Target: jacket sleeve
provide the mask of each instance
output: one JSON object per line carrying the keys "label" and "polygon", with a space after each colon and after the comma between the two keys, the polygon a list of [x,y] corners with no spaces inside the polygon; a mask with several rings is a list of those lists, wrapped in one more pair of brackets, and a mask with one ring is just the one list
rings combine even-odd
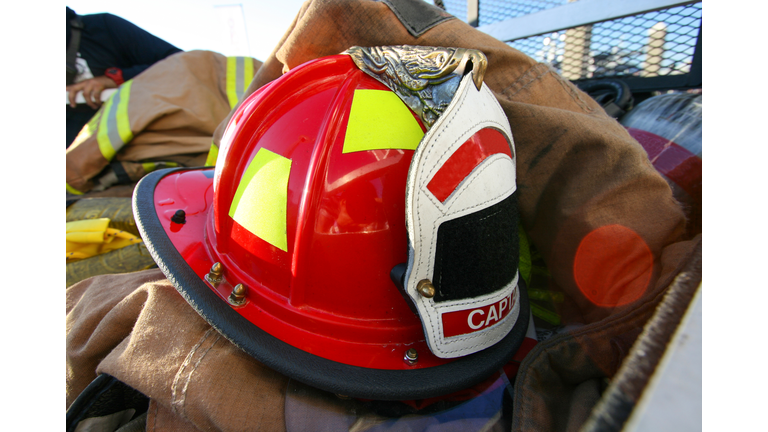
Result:
{"label": "jacket sleeve", "polygon": [[[119,55],[126,66],[121,67],[124,81],[131,79],[155,63],[182,50],[142,29],[129,21],[111,14],[105,14],[104,21],[116,46],[120,51]],[[113,65],[119,67],[121,65]]]}

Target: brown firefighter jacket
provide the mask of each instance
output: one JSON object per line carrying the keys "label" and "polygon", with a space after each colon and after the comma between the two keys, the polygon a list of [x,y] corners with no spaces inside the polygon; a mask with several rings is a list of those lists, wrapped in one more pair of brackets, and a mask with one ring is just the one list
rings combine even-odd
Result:
{"label": "brown firefighter jacket", "polygon": [[260,61],[247,57],[227,57],[211,51],[190,51],[175,54],[155,64],[134,78],[122,84],[114,95],[100,107],[96,114],[84,127],[66,152],[66,171],[67,193],[78,195],[93,189],[95,179],[110,163],[120,180],[135,182],[148,172],[160,167],[203,165],[211,145],[211,136],[219,124],[242,97],[255,72],[261,65]]}

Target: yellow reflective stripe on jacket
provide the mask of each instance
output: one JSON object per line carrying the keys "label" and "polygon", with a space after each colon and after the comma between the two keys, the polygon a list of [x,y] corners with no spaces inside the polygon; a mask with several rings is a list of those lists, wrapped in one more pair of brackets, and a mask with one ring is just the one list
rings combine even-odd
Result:
{"label": "yellow reflective stripe on jacket", "polygon": [[226,88],[228,100],[231,108],[234,108],[238,102],[243,96],[246,90],[253,78],[254,72],[253,63],[253,59],[249,57],[227,57],[227,63]]}
{"label": "yellow reflective stripe on jacket", "polygon": [[128,106],[132,79],[124,83],[117,92],[112,95],[101,109],[103,111],[99,123],[97,135],[97,140],[99,147],[101,153],[106,160],[110,161],[114,159],[115,155],[124,145],[132,140],[133,136],[130,126],[128,115]]}
{"label": "yellow reflective stripe on jacket", "polygon": [[209,167],[215,166],[218,156],[218,146],[217,146],[213,143],[212,143],[206,160],[204,166]]}
{"label": "yellow reflective stripe on jacket", "polygon": [[92,136],[96,132],[101,117],[102,111],[98,110],[96,113],[80,131],[76,137],[73,141],[69,148],[74,148]]}
{"label": "yellow reflective stripe on jacket", "polygon": [[166,168],[177,167],[180,165],[175,162],[145,162],[141,164],[145,172],[145,173],[149,173],[160,168]]}
{"label": "yellow reflective stripe on jacket", "polygon": [[66,184],[66,191],[69,193],[76,195],[83,195],[84,193],[75,189],[68,184]]}

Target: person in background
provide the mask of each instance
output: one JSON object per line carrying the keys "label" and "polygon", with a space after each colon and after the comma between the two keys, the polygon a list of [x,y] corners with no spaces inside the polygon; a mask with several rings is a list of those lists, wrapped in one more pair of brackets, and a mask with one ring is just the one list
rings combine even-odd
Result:
{"label": "person in background", "polygon": [[[67,90],[69,103],[67,107],[67,148],[71,144],[81,129],[95,114],[101,103],[101,94],[104,89],[116,88],[124,82],[131,79],[155,63],[182,50],[142,29],[123,18],[107,13],[78,16],[71,8],[66,7],[67,68]],[[76,104],[75,98],[81,91],[86,104]]]}

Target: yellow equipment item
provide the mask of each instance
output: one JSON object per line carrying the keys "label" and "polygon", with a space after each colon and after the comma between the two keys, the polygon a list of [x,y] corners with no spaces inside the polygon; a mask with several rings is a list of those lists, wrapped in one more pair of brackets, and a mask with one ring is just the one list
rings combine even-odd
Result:
{"label": "yellow equipment item", "polygon": [[108,218],[110,221],[109,227],[129,232],[139,237],[139,232],[134,220],[132,210],[130,197],[95,197],[91,198],[80,199],[66,208],[66,222],[76,221],[89,219]]}
{"label": "yellow equipment item", "polygon": [[67,260],[80,259],[91,257],[130,245],[142,242],[141,238],[130,233],[109,227],[110,219],[106,218],[100,218],[77,221],[67,222],[66,227],[66,254]]}
{"label": "yellow equipment item", "polygon": [[67,231],[66,287],[93,276],[104,274],[126,273],[151,268],[157,266],[139,236],[132,212],[130,198],[120,197],[84,198],[68,206],[66,211]]}

